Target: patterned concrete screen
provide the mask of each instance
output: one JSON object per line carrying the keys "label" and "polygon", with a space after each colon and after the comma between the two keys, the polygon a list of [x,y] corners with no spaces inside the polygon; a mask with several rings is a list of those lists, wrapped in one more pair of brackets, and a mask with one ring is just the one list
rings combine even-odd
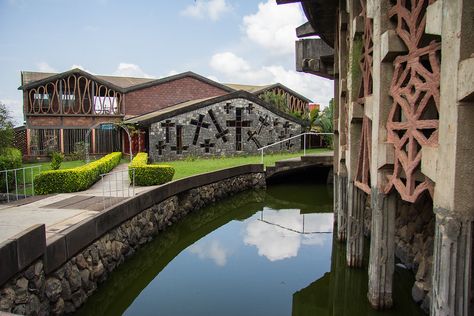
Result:
{"label": "patterned concrete screen", "polygon": [[[245,98],[233,98],[201,107],[189,107],[189,111],[170,117],[157,120],[150,124],[150,156],[153,161],[163,161],[177,159],[189,156],[218,156],[244,154],[259,154],[258,148],[268,145],[301,133],[303,128],[300,121],[291,119],[285,115],[281,115],[267,109],[268,105],[265,107]],[[292,140],[275,146],[267,151],[295,151],[301,149],[301,139]]]}

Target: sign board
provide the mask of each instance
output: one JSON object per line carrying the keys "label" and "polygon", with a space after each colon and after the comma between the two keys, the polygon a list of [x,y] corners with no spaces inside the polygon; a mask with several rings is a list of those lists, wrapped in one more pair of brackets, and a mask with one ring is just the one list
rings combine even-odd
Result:
{"label": "sign board", "polygon": [[114,128],[114,124],[108,123],[103,123],[105,124],[101,124],[100,127],[101,130],[113,130]]}

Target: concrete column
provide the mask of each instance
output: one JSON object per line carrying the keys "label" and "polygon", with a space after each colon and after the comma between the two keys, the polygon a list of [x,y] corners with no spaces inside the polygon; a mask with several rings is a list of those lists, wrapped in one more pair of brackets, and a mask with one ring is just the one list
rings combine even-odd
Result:
{"label": "concrete column", "polygon": [[468,220],[462,220],[449,215],[451,212],[437,210],[436,218],[435,243],[433,270],[433,281],[431,312],[431,316],[452,316],[473,315],[469,312],[471,296],[472,267],[472,230],[473,222]]}
{"label": "concrete column", "polygon": [[337,239],[340,241],[345,241],[347,236],[347,195],[347,176],[343,175],[340,175],[338,180],[337,195],[338,199],[337,208],[338,206],[337,213]]}
{"label": "concrete column", "polygon": [[373,308],[380,309],[391,307],[393,303],[392,294],[394,266],[394,244],[395,218],[397,195],[393,193],[386,195],[380,192],[376,189],[372,189],[371,199],[372,209],[371,241],[370,246],[368,298],[370,303]]}
{"label": "concrete column", "polygon": [[[474,2],[469,0],[439,0],[428,6],[427,30],[434,34],[441,35],[442,54],[440,83],[439,132],[439,145],[430,158],[437,163],[433,173],[436,181],[433,203],[436,216],[436,225],[434,245],[431,315],[440,316],[465,316],[474,314],[472,298],[473,286],[472,275],[474,267],[472,263],[474,206],[474,196],[472,192],[474,185],[474,170],[472,166],[474,154],[474,86],[472,78],[474,71],[474,36],[472,31],[474,27]],[[429,169],[429,163],[424,165]]]}
{"label": "concrete column", "polygon": [[366,198],[366,194],[355,186],[351,180],[348,186],[348,206],[347,229],[347,245],[346,258],[348,266],[353,267],[363,267],[364,243],[364,214]]}
{"label": "concrete column", "polygon": [[59,147],[60,147],[59,149],[61,153],[64,153],[64,129],[60,129],[59,132]]}

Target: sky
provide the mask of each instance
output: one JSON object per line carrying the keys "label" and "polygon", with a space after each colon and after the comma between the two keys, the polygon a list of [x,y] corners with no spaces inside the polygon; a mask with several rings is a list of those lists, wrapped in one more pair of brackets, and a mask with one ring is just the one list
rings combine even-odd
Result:
{"label": "sky", "polygon": [[192,71],[222,83],[233,83],[263,85],[279,82],[309,98],[314,102],[326,105],[333,94],[333,81],[308,74],[296,72],[294,47],[296,38],[295,28],[304,23],[306,19],[299,3],[276,6],[276,0],[176,0],[172,1],[156,0],[0,0],[0,102],[6,104],[16,125],[23,124],[21,83],[21,71],[61,72],[76,68],[80,68],[93,74],[159,78],[187,71]]}

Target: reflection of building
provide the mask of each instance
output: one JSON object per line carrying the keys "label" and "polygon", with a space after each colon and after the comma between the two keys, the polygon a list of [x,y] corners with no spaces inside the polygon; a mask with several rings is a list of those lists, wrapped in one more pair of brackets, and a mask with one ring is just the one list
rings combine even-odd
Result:
{"label": "reflection of building", "polygon": [[347,265],[360,268],[363,264],[364,242],[364,228],[371,228],[368,292],[369,302],[376,308],[387,308],[393,305],[392,295],[395,253],[406,264],[413,267],[416,279],[412,289],[413,297],[423,308],[435,315],[472,315],[474,311],[472,275],[474,271],[473,234],[474,206],[472,191],[474,180],[473,158],[474,154],[474,18],[474,2],[470,0],[378,0],[316,0],[306,1],[277,0],[278,3],[300,2],[309,21],[297,28],[297,70],[303,71],[334,80],[334,110],[335,142],[334,161],[336,190],[335,207],[337,214],[339,240],[347,242]]}
{"label": "reflection of building", "polygon": [[[227,151],[237,152],[242,151],[253,152],[257,148],[301,132],[301,122],[281,112],[261,100],[262,94],[271,93],[283,96],[291,110],[306,112],[309,100],[286,87],[280,84],[264,86],[224,85],[191,72],[184,73],[160,79],[121,77],[93,75],[78,68],[61,73],[22,72],[22,82],[24,113],[26,122],[24,155],[28,157],[43,156],[54,150],[69,154],[75,151],[78,143],[90,143],[90,153],[100,154],[116,151],[127,152],[128,142],[118,126],[109,123],[122,124],[133,118],[133,123],[138,125],[141,129],[132,132],[132,151],[148,150],[153,151],[152,155],[156,160],[165,147],[158,148],[160,141],[169,148],[163,152],[169,155],[172,151],[171,147],[176,147],[175,155],[187,155],[186,148],[192,148],[192,155],[211,154],[224,154],[222,140],[229,140],[228,144],[232,144]],[[151,138],[148,130],[153,117],[158,124],[160,115],[165,113],[170,127],[163,135],[154,134]],[[196,128],[203,132],[212,131],[212,135],[202,136],[194,140]],[[201,113],[196,109],[204,103],[211,108]],[[172,118],[169,113],[173,110],[177,110]],[[186,111],[190,112],[187,117],[182,114]],[[154,132],[158,132],[158,127],[153,127]],[[208,113],[212,107],[213,115]],[[294,143],[295,149],[300,144]],[[180,113],[182,117],[174,117]]]}

